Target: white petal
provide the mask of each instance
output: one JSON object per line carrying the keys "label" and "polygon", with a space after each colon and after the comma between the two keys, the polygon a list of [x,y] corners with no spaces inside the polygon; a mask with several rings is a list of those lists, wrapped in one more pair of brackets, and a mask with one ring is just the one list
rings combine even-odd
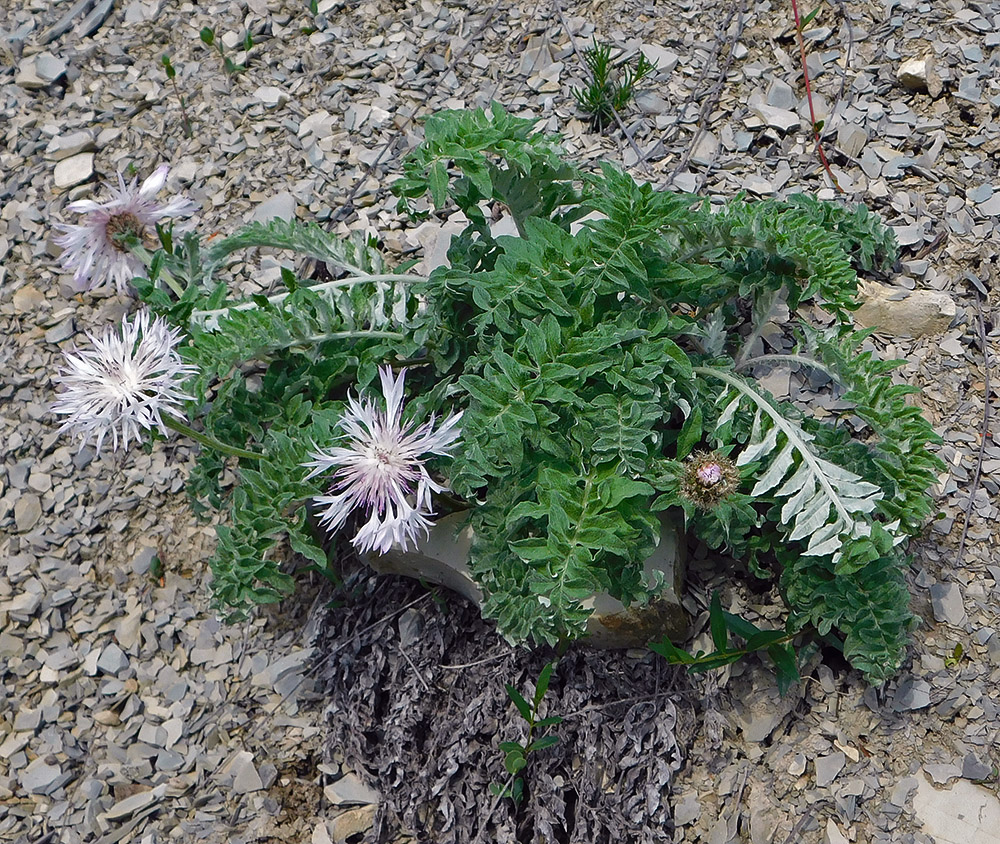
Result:
{"label": "white petal", "polygon": [[139,191],[140,198],[150,198],[154,196],[162,189],[165,184],[170,165],[163,164],[158,167],[143,183]]}
{"label": "white petal", "polygon": [[67,210],[77,213],[87,213],[98,210],[102,208],[100,204],[93,200],[87,199],[72,202],[66,205]]}

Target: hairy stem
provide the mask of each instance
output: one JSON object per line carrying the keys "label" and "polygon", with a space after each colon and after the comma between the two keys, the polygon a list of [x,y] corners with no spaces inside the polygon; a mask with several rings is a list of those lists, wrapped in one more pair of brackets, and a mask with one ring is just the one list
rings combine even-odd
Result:
{"label": "hairy stem", "polygon": [[263,455],[251,451],[228,445],[206,434],[195,430],[178,419],[169,415],[164,415],[163,420],[166,426],[209,448],[213,449],[227,455],[242,458],[259,460]]}

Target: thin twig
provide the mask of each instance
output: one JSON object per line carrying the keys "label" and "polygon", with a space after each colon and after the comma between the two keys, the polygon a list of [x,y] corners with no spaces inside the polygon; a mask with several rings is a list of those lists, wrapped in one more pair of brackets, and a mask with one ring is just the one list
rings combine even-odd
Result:
{"label": "thin twig", "polygon": [[[706,132],[705,123],[718,104],[731,66],[735,58],[735,48],[742,34],[745,24],[746,0],[733,1],[721,28],[724,33],[729,28],[733,17],[737,16],[737,23],[732,35],[727,42],[728,52],[725,60],[720,69],[718,78],[710,90],[705,93],[699,113],[697,129],[685,152],[665,181],[664,187],[669,187],[682,170],[686,168],[699,142]],[[707,77],[708,69],[717,65],[717,61],[723,42],[719,37],[714,45],[712,53],[706,62],[691,94],[680,107],[679,115],[683,113],[689,103],[695,98],[703,80]],[[709,164],[706,168],[706,177],[711,168]]]}
{"label": "thin twig", "polygon": [[426,692],[430,690],[430,686],[422,676],[417,667],[399,643],[396,643],[400,653],[409,664],[417,678],[423,686]]}
{"label": "thin twig", "polygon": [[991,382],[990,373],[991,363],[985,326],[985,320],[982,308],[981,296],[977,288],[974,292],[978,319],[979,337],[984,359],[984,410],[980,433],[980,441],[975,472],[964,514],[964,523],[954,568],[959,570],[964,555],[974,500],[979,488],[991,418]]}
{"label": "thin twig", "polygon": [[[562,715],[564,721],[586,714],[590,712],[599,711],[612,708],[619,705],[649,702],[667,697],[672,697],[683,696],[683,693],[673,689],[662,692],[655,692],[652,694],[619,699],[603,704],[592,704],[575,711]],[[659,681],[659,676],[657,676],[657,684]]]}
{"label": "thin twig", "polygon": [[462,664],[440,664],[438,667],[442,669],[447,669],[454,670],[475,667],[504,659],[510,655],[509,653],[502,653],[480,660]]}

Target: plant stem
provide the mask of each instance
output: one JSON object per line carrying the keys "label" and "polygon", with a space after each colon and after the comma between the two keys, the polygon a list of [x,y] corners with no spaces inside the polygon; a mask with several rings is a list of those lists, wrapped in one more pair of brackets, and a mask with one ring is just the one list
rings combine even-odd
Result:
{"label": "plant stem", "polygon": [[221,452],[226,455],[249,459],[259,460],[263,455],[254,452],[225,444],[206,434],[196,431],[176,418],[166,414],[163,418],[165,425],[205,446]]}
{"label": "plant stem", "polygon": [[184,97],[180,93],[175,79],[171,75],[170,80],[180,104],[183,118],[185,135],[189,139],[193,137],[192,125],[186,110],[186,105]]}
{"label": "plant stem", "polygon": [[[183,295],[184,291],[179,282],[166,270],[161,267],[159,275],[175,294],[179,300]],[[133,253],[141,260],[147,268],[151,266],[152,260],[152,255],[148,249],[140,243],[131,242],[129,245]]]}
{"label": "plant stem", "polygon": [[826,172],[839,192],[844,192],[832,171],[823,148],[817,121],[815,115],[803,36],[797,0],[791,0],[802,66],[805,87],[809,108],[811,125],[813,132],[819,157]]}

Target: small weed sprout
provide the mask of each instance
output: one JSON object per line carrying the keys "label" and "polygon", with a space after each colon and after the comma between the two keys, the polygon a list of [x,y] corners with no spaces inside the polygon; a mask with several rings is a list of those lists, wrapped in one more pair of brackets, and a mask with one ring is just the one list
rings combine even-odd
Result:
{"label": "small weed sprout", "polygon": [[504,753],[504,766],[510,777],[504,785],[490,784],[490,791],[498,801],[509,796],[516,805],[522,799],[524,792],[524,783],[520,774],[527,766],[530,754],[557,744],[560,738],[550,733],[534,738],[535,731],[557,725],[563,720],[559,715],[538,719],[539,707],[547,691],[555,663],[548,663],[542,669],[530,704],[511,684],[505,684],[506,691],[520,714],[528,725],[528,731],[524,743],[509,741],[500,743],[500,748]]}
{"label": "small weed sprout", "polygon": [[[231,77],[246,71],[248,67],[247,63],[237,64],[226,55],[221,40],[217,39],[214,30],[210,27],[204,27],[200,32],[200,39],[207,46],[216,50],[221,58],[226,74]],[[247,30],[242,43],[242,47],[245,53],[249,54],[250,49],[255,45],[252,36]]]}
{"label": "small weed sprout", "polygon": [[591,76],[591,83],[585,89],[574,88],[573,92],[579,108],[589,115],[591,126],[595,131],[602,131],[615,122],[615,113],[620,113],[631,102],[637,85],[657,70],[656,63],[650,62],[641,51],[634,64],[625,63],[615,66],[611,58],[611,46],[605,43],[598,43],[595,37],[593,44],[584,51],[584,58]]}
{"label": "small weed sprout", "polygon": [[187,138],[192,138],[193,134],[192,125],[186,110],[186,101],[180,92],[176,82],[176,71],[168,54],[163,54],[161,58],[161,62],[165,70],[167,77],[170,82],[179,101],[181,109],[184,126],[184,133]]}

